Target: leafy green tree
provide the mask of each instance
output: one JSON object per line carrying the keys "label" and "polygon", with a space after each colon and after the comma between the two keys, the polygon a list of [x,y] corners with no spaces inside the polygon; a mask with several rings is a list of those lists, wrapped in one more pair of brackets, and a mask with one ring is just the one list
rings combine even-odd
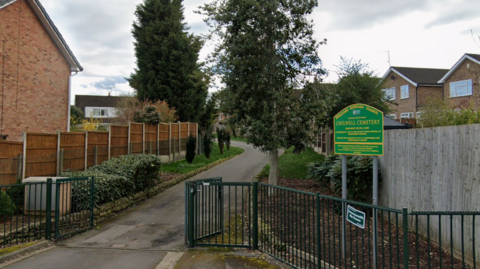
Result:
{"label": "leafy green tree", "polygon": [[199,121],[199,125],[201,134],[205,134],[208,132],[212,132],[212,126],[215,120],[217,112],[218,112],[217,103],[217,93],[213,93],[208,99],[205,105],[204,111],[202,115],[200,116]]}
{"label": "leafy green tree", "polygon": [[204,106],[208,88],[209,78],[207,74],[201,71],[201,65],[197,63],[198,59],[198,54],[203,44],[200,38],[187,33],[188,29],[184,21],[182,0],[145,0],[142,4],[138,5],[135,14],[137,19],[133,24],[132,33],[135,39],[134,45],[137,62],[137,67],[128,80],[131,86],[136,90],[137,96],[140,101],[149,100],[153,102],[160,100],[166,101],[176,111],[180,121],[197,121],[202,112]]}
{"label": "leafy green tree", "polygon": [[241,134],[247,134],[247,141],[264,152],[269,152],[270,166],[269,183],[278,184],[278,147],[303,146],[309,138],[308,133],[310,129],[312,116],[319,111],[308,102],[316,99],[309,93],[305,92],[306,98],[301,98],[296,89],[302,89],[308,80],[323,74],[320,60],[317,54],[318,43],[313,38],[313,25],[307,18],[317,5],[317,0],[272,0],[268,1],[260,0],[243,1],[239,0],[217,0],[200,8],[200,13],[207,15],[207,22],[211,27],[211,36],[221,40],[211,57],[215,64],[212,70],[221,76],[229,97],[226,111],[221,111],[233,116],[228,120],[241,128]]}
{"label": "leafy green tree", "polygon": [[322,113],[318,115],[316,122],[318,126],[333,128],[333,119],[335,115],[347,106],[357,103],[361,103],[372,106],[386,113],[390,111],[388,104],[389,101],[385,98],[379,78],[370,70],[368,65],[360,61],[354,61],[350,59],[346,59],[342,57],[337,72],[339,79],[337,84],[323,85],[317,82],[308,86],[318,88],[322,95],[323,102]]}
{"label": "leafy green tree", "polygon": [[161,121],[161,117],[155,106],[153,104],[149,104],[147,103],[143,109],[134,113],[134,121],[136,122],[140,122],[144,123],[153,124],[155,125],[160,123]]}

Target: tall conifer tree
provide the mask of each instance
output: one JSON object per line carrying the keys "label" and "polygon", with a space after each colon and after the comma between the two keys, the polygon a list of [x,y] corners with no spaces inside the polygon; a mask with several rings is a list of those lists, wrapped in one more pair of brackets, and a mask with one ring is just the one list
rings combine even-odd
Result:
{"label": "tall conifer tree", "polygon": [[197,121],[204,107],[208,88],[208,77],[201,71],[198,62],[198,54],[203,44],[199,37],[187,33],[188,29],[184,21],[182,0],[145,0],[142,4],[138,5],[135,14],[137,19],[133,24],[132,33],[135,39],[134,45],[137,62],[137,67],[128,80],[131,86],[135,89],[137,96],[141,101],[148,100],[152,101],[163,100],[176,109],[180,121]]}

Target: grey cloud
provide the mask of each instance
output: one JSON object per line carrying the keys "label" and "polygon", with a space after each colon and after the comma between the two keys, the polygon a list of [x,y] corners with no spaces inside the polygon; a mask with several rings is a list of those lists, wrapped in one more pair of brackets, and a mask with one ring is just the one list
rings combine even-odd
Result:
{"label": "grey cloud", "polygon": [[431,0],[408,0],[396,1],[374,0],[365,0],[361,1],[355,0],[319,0],[318,11],[333,14],[333,22],[328,27],[329,29],[348,30],[358,30],[368,28],[387,20],[418,10],[426,10],[431,4]]}
{"label": "grey cloud", "polygon": [[431,27],[444,25],[461,21],[466,21],[478,18],[479,16],[480,5],[480,1],[476,0],[465,0],[461,3],[456,2],[452,2],[447,5],[443,5],[441,11],[438,13],[437,18],[432,21],[425,26],[427,28],[431,28]]}

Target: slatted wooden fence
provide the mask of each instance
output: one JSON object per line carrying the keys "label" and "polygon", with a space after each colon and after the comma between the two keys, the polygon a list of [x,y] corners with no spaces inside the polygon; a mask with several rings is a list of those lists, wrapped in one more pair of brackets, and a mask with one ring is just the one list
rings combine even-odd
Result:
{"label": "slatted wooden fence", "polygon": [[183,158],[188,133],[197,136],[198,127],[196,123],[162,123],[158,125],[152,125],[137,123],[130,123],[129,126],[110,125],[108,132],[89,131],[80,133],[74,133],[60,132],[55,134],[41,133],[24,133],[24,142],[0,141],[0,184],[13,184],[19,178],[24,178],[34,176],[56,176],[67,170],[82,170],[105,161],[112,157],[116,157],[128,154],[153,154],[161,156],[162,160],[171,161],[174,154],[176,159]]}

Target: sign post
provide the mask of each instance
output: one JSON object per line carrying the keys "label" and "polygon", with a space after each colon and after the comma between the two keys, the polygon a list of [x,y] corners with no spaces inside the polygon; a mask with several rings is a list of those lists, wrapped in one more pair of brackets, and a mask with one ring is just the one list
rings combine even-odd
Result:
{"label": "sign post", "polygon": [[[373,156],[373,194],[372,201],[375,206],[378,202],[378,156],[383,156],[384,151],[383,118],[383,112],[373,107],[363,104],[354,104],[345,108],[334,117],[334,132],[335,154],[343,155],[342,158],[342,199],[347,200],[347,180],[346,176],[347,164],[346,155],[360,155]],[[346,221],[353,211],[344,202],[342,205],[342,248],[343,259],[346,257]],[[374,207],[373,214],[373,260],[374,268],[377,269],[377,211]]]}

